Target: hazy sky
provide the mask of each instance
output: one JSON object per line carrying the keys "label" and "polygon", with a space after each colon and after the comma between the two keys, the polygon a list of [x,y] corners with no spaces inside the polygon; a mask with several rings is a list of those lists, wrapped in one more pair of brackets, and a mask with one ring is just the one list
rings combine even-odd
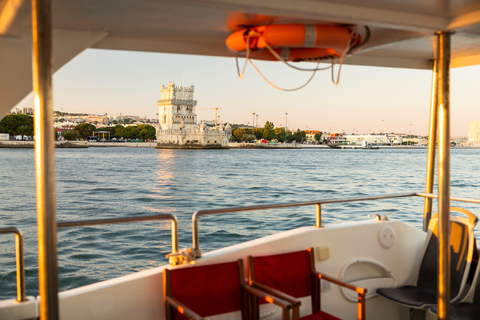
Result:
{"label": "hazy sky", "polygon": [[[88,49],[56,73],[54,77],[54,109],[69,112],[79,112],[115,115],[145,115],[156,119],[157,108],[156,102],[160,97],[160,85],[173,81],[178,85],[195,85],[195,98],[198,102],[197,108],[222,107],[218,114],[222,120],[232,123],[252,123],[252,112],[259,114],[258,122],[263,126],[266,121],[271,121],[276,125],[285,125],[285,113],[288,113],[288,127],[293,128],[352,133],[355,129],[357,133],[384,132],[427,134],[431,89],[431,71],[403,69],[343,66],[339,86],[332,85],[330,71],[320,71],[307,87],[295,92],[283,92],[270,87],[249,65],[242,81],[238,78],[234,59],[197,56],[98,50]],[[468,136],[468,120],[480,120],[479,96],[480,92],[480,66],[451,70],[452,136]],[[300,86],[310,77],[308,73],[292,70],[278,62],[256,62],[259,68],[269,80],[280,86],[288,88]],[[198,118],[210,120],[214,119],[214,110],[197,110]],[[19,103],[16,107],[31,106],[31,96]],[[314,64],[305,64],[308,68]]]}

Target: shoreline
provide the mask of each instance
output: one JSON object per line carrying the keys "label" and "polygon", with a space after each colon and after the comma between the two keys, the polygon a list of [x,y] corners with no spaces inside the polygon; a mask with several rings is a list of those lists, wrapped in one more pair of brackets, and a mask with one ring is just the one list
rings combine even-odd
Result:
{"label": "shoreline", "polygon": [[[323,149],[324,150],[376,150],[374,149],[364,149],[360,146],[347,146],[344,148],[331,148],[326,145],[284,144],[280,143],[276,144],[258,143],[229,143],[228,148],[216,149],[211,150],[238,149],[264,149],[279,150],[290,149],[313,150]],[[157,148],[157,142],[98,142],[76,141],[55,141],[55,148],[70,148],[74,149],[79,148],[105,148],[112,147],[116,148],[120,147],[133,148]],[[34,141],[0,141],[0,148],[20,148],[34,148]],[[381,149],[427,149],[427,146],[377,146]],[[480,149],[480,147],[472,146],[455,146],[451,149]],[[201,147],[195,150],[203,150]],[[193,149],[191,148],[183,148],[186,149]]]}
{"label": "shoreline", "polygon": [[[90,148],[121,147],[142,147],[155,148],[158,144],[155,142],[98,142],[76,141],[55,141],[55,148]],[[35,141],[0,141],[0,148],[34,148]]]}

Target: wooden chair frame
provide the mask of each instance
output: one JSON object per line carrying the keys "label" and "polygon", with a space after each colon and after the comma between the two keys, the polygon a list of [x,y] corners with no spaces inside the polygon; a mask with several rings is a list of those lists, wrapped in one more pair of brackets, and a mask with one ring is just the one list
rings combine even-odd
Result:
{"label": "wooden chair frame", "polygon": [[[354,286],[350,284],[324,274],[317,272],[315,266],[315,261],[314,250],[311,246],[308,250],[310,258],[311,283],[312,289],[311,302],[312,300],[312,314],[321,310],[321,284],[320,280],[325,280],[335,284],[357,292],[358,294],[358,306],[357,311],[358,319],[361,320],[366,319],[365,297],[367,290],[363,288]],[[285,293],[264,285],[255,281],[253,260],[253,256],[248,256],[248,269],[249,283],[253,288],[257,288],[277,297],[292,304],[292,320],[296,320],[300,319],[299,309],[301,304],[300,300]],[[251,318],[257,320],[259,317]],[[257,306],[258,304],[258,298],[257,300]]]}
{"label": "wooden chair frame", "polygon": [[[259,297],[268,302],[276,305],[282,308],[284,316],[283,320],[290,320],[289,315],[290,314],[289,310],[292,309],[292,304],[274,295],[264,292],[257,288],[250,286],[245,283],[245,278],[242,258],[237,260],[239,271],[239,284],[242,289],[242,320],[248,320],[258,318],[258,309],[255,303]],[[164,300],[165,304],[166,320],[173,320],[175,310],[187,317],[194,320],[202,320],[204,318],[189,308],[180,301],[174,298],[171,294],[170,269],[165,269],[163,273],[164,277]]]}

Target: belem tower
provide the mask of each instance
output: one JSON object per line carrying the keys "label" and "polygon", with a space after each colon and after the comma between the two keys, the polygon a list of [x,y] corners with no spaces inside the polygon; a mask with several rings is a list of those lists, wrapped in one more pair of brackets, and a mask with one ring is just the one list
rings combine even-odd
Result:
{"label": "belem tower", "polygon": [[156,101],[159,108],[158,117],[157,136],[157,148],[193,148],[210,149],[228,148],[228,144],[231,134],[231,128],[229,123],[225,127],[222,122],[218,127],[209,127],[203,122],[197,125],[197,116],[195,110],[198,101],[193,99],[194,93],[194,88],[193,83],[190,87],[176,86],[172,81],[167,86],[161,85],[161,100]]}

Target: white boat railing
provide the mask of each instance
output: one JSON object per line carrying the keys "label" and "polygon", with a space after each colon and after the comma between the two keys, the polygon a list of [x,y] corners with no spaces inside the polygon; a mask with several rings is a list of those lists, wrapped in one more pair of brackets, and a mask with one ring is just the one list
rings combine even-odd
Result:
{"label": "white boat railing", "polygon": [[[171,225],[172,247],[172,254],[175,254],[179,252],[178,236],[178,220],[176,216],[168,213],[169,214],[163,214],[142,216],[115,218],[74,221],[60,222],[57,223],[57,228],[62,228],[79,227],[99,225],[124,223],[128,223],[145,221],[164,220],[171,220],[172,226]],[[16,257],[17,291],[17,301],[22,302],[29,301],[26,299],[25,280],[24,251],[24,240],[22,232],[17,227],[6,227],[4,228],[0,228],[0,234],[7,234],[14,233],[16,237]]]}
{"label": "white boat railing", "polygon": [[84,220],[78,221],[58,222],[57,225],[58,228],[62,228],[79,227],[97,225],[111,224],[126,223],[138,222],[142,221],[165,220],[171,220],[172,225],[171,229],[172,243],[172,253],[177,253],[179,248],[178,239],[178,220],[176,216],[172,214],[160,214],[158,215],[138,216],[132,217],[112,218],[104,219]]}
{"label": "white boat railing", "polygon": [[[354,202],[377,200],[411,197],[422,197],[428,199],[438,198],[438,195],[427,193],[406,193],[404,194],[398,194],[364,197],[320,200],[312,201],[261,205],[226,208],[203,210],[199,210],[194,213],[192,217],[192,249],[195,254],[195,258],[199,258],[202,256],[202,252],[199,242],[199,220],[202,215],[212,215],[238,212],[264,210],[285,208],[316,205],[316,219],[315,228],[322,228],[321,219],[321,208],[323,204]],[[461,198],[450,198],[451,201],[456,201],[480,204],[480,200]],[[428,221],[426,223],[428,226]]]}

